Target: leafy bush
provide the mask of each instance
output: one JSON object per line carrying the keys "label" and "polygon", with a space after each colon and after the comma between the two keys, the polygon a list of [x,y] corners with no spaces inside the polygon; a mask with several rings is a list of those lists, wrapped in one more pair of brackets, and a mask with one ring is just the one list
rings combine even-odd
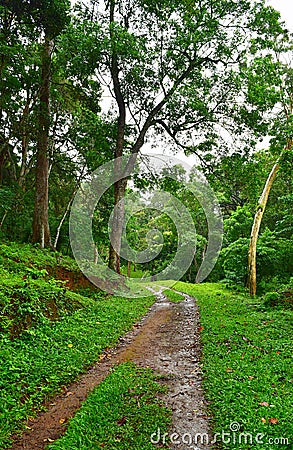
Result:
{"label": "leafy bush", "polygon": [[289,283],[287,284],[278,285],[277,289],[273,291],[267,292],[266,293],[263,297],[264,305],[266,307],[275,307],[288,308],[293,309],[293,279],[291,278]]}
{"label": "leafy bush", "polygon": [[[293,270],[293,246],[292,242],[278,237],[277,234],[267,229],[259,236],[257,247],[257,280],[260,287],[265,288],[265,284],[272,280],[278,279],[280,283],[284,283],[288,282]],[[240,238],[225,248],[221,251],[221,259],[227,281],[238,284],[246,285],[247,277],[247,262],[249,243],[249,238]]]}
{"label": "leafy bush", "polygon": [[[13,277],[6,275],[0,277],[0,331],[9,334],[12,339],[18,336],[24,331],[39,324],[60,318],[66,314],[71,313],[82,305],[71,297],[65,287],[63,282],[52,279],[35,278],[37,275],[37,270],[28,269],[28,274],[23,277]],[[45,271],[38,271],[42,274]]]}

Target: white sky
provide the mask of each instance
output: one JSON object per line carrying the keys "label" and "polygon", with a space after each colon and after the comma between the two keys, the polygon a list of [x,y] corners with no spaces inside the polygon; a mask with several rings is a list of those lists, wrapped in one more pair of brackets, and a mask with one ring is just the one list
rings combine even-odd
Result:
{"label": "white sky", "polygon": [[267,0],[267,4],[272,6],[281,13],[281,17],[286,23],[290,31],[293,32],[293,1],[291,0]]}

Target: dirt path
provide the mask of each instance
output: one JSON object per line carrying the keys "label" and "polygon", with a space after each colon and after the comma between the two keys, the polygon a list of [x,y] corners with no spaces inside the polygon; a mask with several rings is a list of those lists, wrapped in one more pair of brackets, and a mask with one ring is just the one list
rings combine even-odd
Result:
{"label": "dirt path", "polygon": [[[113,365],[127,361],[133,361],[139,365],[146,367],[150,367],[160,374],[165,375],[165,382],[170,388],[164,399],[166,405],[173,410],[173,425],[169,437],[174,433],[172,440],[171,448],[179,450],[194,449],[206,449],[211,448],[205,444],[209,428],[209,418],[206,413],[207,405],[201,387],[201,375],[200,348],[198,330],[199,324],[197,307],[191,297],[184,295],[185,300],[180,303],[170,303],[160,291],[157,295],[157,300],[148,313],[134,328],[121,339],[117,347],[105,352],[102,359],[75,383],[65,388],[63,393],[47,406],[48,410],[28,423],[29,429],[19,438],[15,437],[11,450],[35,450],[44,449],[49,442],[55,440],[63,434],[66,429],[67,421],[71,418],[92,389],[100,383],[108,374],[110,369]],[[164,439],[159,430],[155,430],[151,438],[153,443],[163,443]]]}

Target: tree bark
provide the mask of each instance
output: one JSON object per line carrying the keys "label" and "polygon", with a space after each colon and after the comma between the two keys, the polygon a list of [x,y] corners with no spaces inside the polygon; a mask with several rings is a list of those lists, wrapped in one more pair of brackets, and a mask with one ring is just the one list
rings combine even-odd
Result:
{"label": "tree bark", "polygon": [[42,54],[41,84],[40,97],[40,106],[38,119],[39,124],[37,150],[36,173],[36,184],[35,203],[33,223],[33,235],[32,239],[34,243],[39,243],[42,248],[51,246],[51,241],[48,217],[48,152],[49,140],[50,118],[50,86],[51,64],[51,57],[53,46],[53,42],[46,36]]}
{"label": "tree bark", "polygon": [[[124,199],[127,182],[127,179],[119,179],[114,185],[114,207],[112,227],[110,233],[109,266],[119,274],[121,273],[120,268],[120,257],[121,241],[124,218]],[[126,107],[120,84],[119,75],[118,59],[115,47],[115,43],[113,42],[111,65],[111,75],[113,83],[115,97],[119,110],[119,114],[117,128],[117,135],[115,151],[114,171],[115,175],[121,176],[122,168],[122,162],[121,158],[123,154],[126,119]],[[110,5],[110,25],[115,22],[114,13],[115,15],[115,0],[111,0]]]}
{"label": "tree bark", "polygon": [[116,271],[119,275],[121,273],[120,262],[120,255],[122,232],[123,228],[124,216],[124,200],[127,181],[126,179],[122,179],[115,183],[114,188],[114,201],[115,205],[114,208],[112,225],[110,235],[111,240],[109,254],[109,267]]}
{"label": "tree bark", "polygon": [[254,220],[251,232],[249,249],[248,258],[248,286],[250,295],[252,296],[256,295],[256,276],[257,272],[256,267],[256,256],[257,242],[262,219],[267,203],[270,191],[274,180],[276,176],[279,169],[279,158],[274,165],[268,177],[262,193],[259,199],[257,210],[254,217]]}

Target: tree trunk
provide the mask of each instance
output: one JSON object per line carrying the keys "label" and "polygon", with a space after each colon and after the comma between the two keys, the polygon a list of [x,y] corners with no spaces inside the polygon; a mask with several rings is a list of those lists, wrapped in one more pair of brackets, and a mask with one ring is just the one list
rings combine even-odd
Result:
{"label": "tree trunk", "polygon": [[257,210],[255,214],[254,220],[251,232],[249,249],[248,258],[248,286],[250,295],[252,296],[256,295],[256,250],[258,237],[262,219],[267,203],[270,191],[274,180],[276,176],[279,169],[279,159],[274,165],[267,179],[265,186],[261,195],[259,199]]}
{"label": "tree trunk", "polygon": [[[68,213],[70,210],[72,203],[80,185],[84,173],[85,167],[83,167],[83,168],[80,175],[76,185],[68,203],[63,215],[60,221],[56,231],[56,235],[53,247],[56,251],[58,242],[60,235],[61,229],[64,222]],[[48,171],[50,171],[49,168]]]}
{"label": "tree trunk", "polygon": [[111,241],[110,245],[109,256],[109,267],[114,270],[119,274],[121,273],[120,266],[120,258],[121,240],[123,227],[124,217],[124,199],[127,182],[125,178],[115,183],[114,188],[114,202],[115,204],[114,208],[112,226],[110,234]]}
{"label": "tree trunk", "polygon": [[32,239],[34,243],[39,243],[42,248],[51,246],[51,242],[48,218],[48,153],[49,139],[50,117],[50,85],[51,63],[51,57],[53,45],[52,41],[46,36],[42,56],[42,62],[41,77],[42,83],[40,93],[39,125],[37,149],[36,174],[36,182],[35,205],[33,223],[33,235]]}
{"label": "tree trunk", "polygon": [[127,275],[129,279],[131,275],[131,261],[128,261],[127,264]]}
{"label": "tree trunk", "polygon": [[[124,218],[124,199],[127,182],[127,179],[119,179],[114,185],[114,207],[112,227],[110,234],[109,263],[109,268],[110,268],[120,274],[120,255],[121,241]],[[119,115],[117,127],[117,135],[115,151],[114,172],[120,178],[122,171],[122,162],[121,158],[123,154],[126,119],[126,107],[120,84],[119,75],[118,58],[115,47],[115,44],[113,40],[113,45],[111,63],[111,75],[113,83],[115,97],[116,99],[119,111]],[[114,16],[115,10],[115,0],[110,0],[110,24],[114,24],[115,20]],[[111,33],[111,39],[113,36],[111,31]]]}
{"label": "tree trunk", "polygon": [[[200,267],[196,275],[195,280],[195,284],[201,283],[199,282],[201,273]],[[208,245],[204,244],[202,252],[202,262],[204,261],[206,253],[207,247],[207,246]]]}

